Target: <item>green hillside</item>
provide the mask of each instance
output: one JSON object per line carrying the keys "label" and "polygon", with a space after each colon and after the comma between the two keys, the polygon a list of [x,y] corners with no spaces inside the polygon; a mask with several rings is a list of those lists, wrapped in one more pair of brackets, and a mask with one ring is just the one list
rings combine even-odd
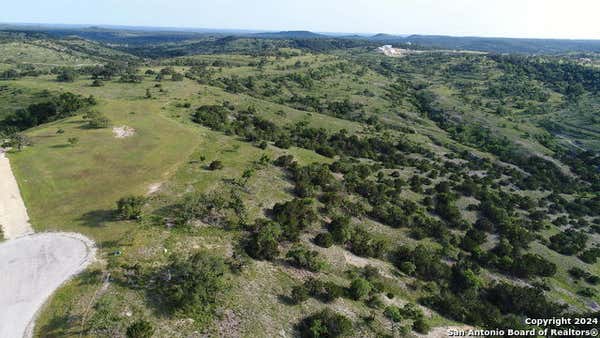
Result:
{"label": "green hillside", "polygon": [[306,41],[284,35],[276,39],[236,40],[235,51],[210,42],[210,53],[192,53],[202,42],[169,42],[142,46],[152,58],[140,59],[108,45],[74,38],[11,41],[0,44],[0,134],[12,148],[9,156],[35,231],[74,231],[94,239],[99,249],[98,261],[56,292],[40,312],[35,336],[122,336],[140,319],[150,324],[156,337],[197,336],[320,336],[339,334],[356,337],[408,336],[444,326],[465,325],[482,328],[521,327],[525,317],[597,316],[600,299],[600,156],[599,69],[572,61],[570,56],[516,56],[428,52],[393,59],[374,52],[370,45],[333,49],[348,42]]}

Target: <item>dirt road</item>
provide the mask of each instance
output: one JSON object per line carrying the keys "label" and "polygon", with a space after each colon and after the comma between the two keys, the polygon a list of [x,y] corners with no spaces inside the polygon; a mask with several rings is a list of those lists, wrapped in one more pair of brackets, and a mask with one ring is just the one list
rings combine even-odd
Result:
{"label": "dirt road", "polygon": [[81,235],[72,233],[39,233],[0,243],[0,337],[27,337],[31,335],[35,316],[37,312],[54,290],[70,278],[84,269],[94,258],[95,250],[92,241]]}
{"label": "dirt road", "polygon": [[12,172],[8,158],[4,155],[4,150],[0,147],[0,225],[3,231],[3,235],[5,239],[12,239],[32,233],[34,232],[30,224],[26,209],[20,194],[19,188]]}

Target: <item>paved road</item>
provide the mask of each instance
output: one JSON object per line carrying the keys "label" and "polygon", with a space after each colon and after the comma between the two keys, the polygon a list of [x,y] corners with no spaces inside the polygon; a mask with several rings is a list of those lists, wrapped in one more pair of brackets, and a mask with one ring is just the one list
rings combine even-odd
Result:
{"label": "paved road", "polygon": [[81,235],[70,233],[39,233],[0,243],[0,337],[18,338],[31,335],[34,319],[37,312],[54,290],[71,277],[84,269],[93,259],[95,250],[92,241]]}

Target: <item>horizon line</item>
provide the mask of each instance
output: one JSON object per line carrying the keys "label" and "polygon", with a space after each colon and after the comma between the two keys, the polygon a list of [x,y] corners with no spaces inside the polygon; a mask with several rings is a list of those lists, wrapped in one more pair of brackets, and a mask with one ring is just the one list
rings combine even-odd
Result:
{"label": "horizon line", "polygon": [[325,35],[331,34],[336,35],[330,37],[338,37],[352,35],[360,35],[366,37],[372,37],[378,35],[389,35],[395,37],[407,37],[416,35],[421,36],[435,36],[459,38],[478,38],[501,39],[532,40],[555,40],[578,41],[596,41],[600,42],[600,38],[596,39],[590,38],[562,38],[528,37],[498,36],[474,35],[431,34],[413,33],[409,34],[403,33],[375,32],[338,32],[322,31],[307,29],[284,29],[276,30],[245,28],[215,28],[184,26],[156,26],[140,25],[118,24],[67,23],[31,22],[7,22],[1,21],[0,25],[27,26],[60,26],[76,28],[98,28],[111,29],[120,28],[132,30],[153,30],[156,32],[186,32],[201,33],[200,30],[217,32],[234,32],[251,34],[270,33],[297,32],[307,32]]}

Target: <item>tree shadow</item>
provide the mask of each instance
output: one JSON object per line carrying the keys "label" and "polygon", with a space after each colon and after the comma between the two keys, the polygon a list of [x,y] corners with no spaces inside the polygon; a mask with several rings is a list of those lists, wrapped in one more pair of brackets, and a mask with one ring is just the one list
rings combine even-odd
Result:
{"label": "tree shadow", "polygon": [[72,120],[70,121],[65,121],[62,123],[67,124],[83,124],[87,122],[84,120]]}
{"label": "tree shadow", "polygon": [[77,281],[78,280],[80,285],[93,285],[100,284],[102,281],[103,273],[102,271],[98,269],[90,270],[86,269],[77,277]]}
{"label": "tree shadow", "polygon": [[56,144],[58,145],[54,145],[50,146],[50,148],[59,149],[71,147],[71,145],[69,144]]}
{"label": "tree shadow", "polygon": [[297,304],[289,295],[279,294],[277,297],[278,301],[283,304],[292,306],[293,305],[297,305]]}
{"label": "tree shadow", "polygon": [[103,248],[116,248],[120,246],[120,240],[106,240],[108,241],[103,241],[98,243],[98,247]]}
{"label": "tree shadow", "polygon": [[86,226],[95,227],[99,227],[104,226],[104,223],[115,219],[115,210],[95,210],[93,211],[87,212],[81,216],[78,220],[83,222]]}
{"label": "tree shadow", "polygon": [[55,316],[45,325],[40,328],[40,332],[43,332],[42,337],[60,337],[64,336],[68,333],[73,334],[80,334],[84,332],[74,332],[70,330],[74,325],[73,324],[81,321],[81,316],[75,315],[71,315],[67,314],[60,316]]}
{"label": "tree shadow", "polygon": [[102,129],[106,129],[109,127],[103,128],[102,128],[91,126],[87,123],[84,123],[77,127],[78,129],[87,130],[95,130]]}

